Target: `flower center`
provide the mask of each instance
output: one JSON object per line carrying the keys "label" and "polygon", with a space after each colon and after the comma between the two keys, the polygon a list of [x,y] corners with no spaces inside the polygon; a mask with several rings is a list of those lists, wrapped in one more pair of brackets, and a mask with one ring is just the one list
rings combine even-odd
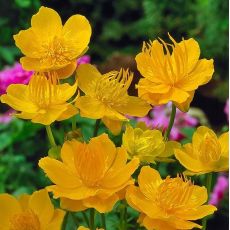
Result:
{"label": "flower center", "polygon": [[177,176],[178,177],[174,178],[167,177],[161,185],[159,186],[155,200],[157,205],[168,215],[169,215],[179,209],[186,207],[187,204],[191,197],[193,191],[193,187],[192,182],[188,180],[184,181],[181,177]]}
{"label": "flower center", "polygon": [[58,38],[59,37],[54,37],[52,40],[47,43],[43,44],[44,54],[44,55],[40,60],[41,63],[47,64],[51,66],[64,65],[67,63],[71,62],[72,58],[70,54],[69,49],[65,46],[63,45],[65,44],[62,39]]}
{"label": "flower center", "polygon": [[208,133],[206,133],[203,140],[202,141],[200,145],[200,147],[198,151],[198,156],[201,161],[205,163],[213,161],[218,161],[220,158],[221,151],[221,147],[219,143],[217,138],[214,136]]}
{"label": "flower center", "polygon": [[84,184],[89,187],[93,187],[97,186],[99,182],[103,177],[105,173],[106,165],[106,161],[104,153],[101,149],[99,150],[94,148],[94,147],[89,144],[84,143],[81,145],[84,145],[82,151],[79,151],[75,156],[75,165],[79,176]]}
{"label": "flower center", "polygon": [[48,79],[47,80],[46,76],[40,75],[34,75],[31,80],[29,84],[29,92],[31,100],[37,105],[40,110],[39,109],[39,113],[44,113],[46,112],[46,108],[51,104],[58,103],[57,98],[60,98],[60,91],[55,83],[52,84],[52,80],[50,78]]}
{"label": "flower center", "polygon": [[93,96],[103,103],[112,108],[112,107],[117,106],[117,107],[126,105],[127,103],[127,91],[131,83],[133,76],[131,73],[130,75],[127,69],[126,71],[121,69],[120,72],[114,71],[108,73],[103,75],[102,78],[93,82],[92,83],[90,87],[92,87],[94,91],[94,95]]}
{"label": "flower center", "polygon": [[40,230],[40,222],[36,214],[35,214],[30,210],[26,211],[25,211],[19,214],[15,214],[10,220],[10,226],[9,230]]}

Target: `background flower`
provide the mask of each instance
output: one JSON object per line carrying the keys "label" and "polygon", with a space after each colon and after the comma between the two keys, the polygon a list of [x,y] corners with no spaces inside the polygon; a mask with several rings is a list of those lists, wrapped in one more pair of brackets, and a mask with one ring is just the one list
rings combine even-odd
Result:
{"label": "background flower", "polygon": [[0,95],[5,94],[6,92],[7,87],[12,84],[28,84],[29,81],[33,73],[33,71],[27,71],[22,68],[21,64],[20,64],[16,62],[13,66],[10,67],[10,66],[5,67],[1,72],[0,70]]}

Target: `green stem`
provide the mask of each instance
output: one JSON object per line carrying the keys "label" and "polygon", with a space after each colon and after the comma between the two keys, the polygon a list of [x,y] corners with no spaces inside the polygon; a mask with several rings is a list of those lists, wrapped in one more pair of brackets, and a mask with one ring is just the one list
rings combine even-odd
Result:
{"label": "green stem", "polygon": [[73,131],[77,129],[76,124],[77,118],[78,117],[74,116],[72,118],[72,129]]}
{"label": "green stem", "polygon": [[[206,175],[206,185],[208,197],[207,203],[209,201],[210,193],[211,193],[212,181],[212,173],[210,173]],[[202,230],[206,230],[207,226],[207,217],[204,217],[202,220],[202,226],[203,226]]]}
{"label": "green stem", "polygon": [[125,202],[123,202],[121,203],[120,212],[120,226],[121,228],[119,229],[123,230],[127,230],[127,206]]}
{"label": "green stem", "polygon": [[90,209],[90,230],[95,230],[94,219],[95,215],[95,211],[92,207],[92,209]]}
{"label": "green stem", "polygon": [[95,123],[94,132],[93,133],[93,137],[96,137],[97,136],[100,124],[100,121],[102,120],[98,119],[97,119]]}
{"label": "green stem", "polygon": [[46,130],[49,141],[52,147],[56,147],[56,143],[54,138],[52,132],[50,125],[48,125],[47,127],[46,125]]}
{"label": "green stem", "polygon": [[77,228],[79,226],[79,222],[77,218],[74,214],[72,211],[70,214]]}
{"label": "green stem", "polygon": [[101,217],[102,225],[103,229],[106,230],[106,221],[105,214],[103,213],[101,213]]}
{"label": "green stem", "polygon": [[90,227],[88,218],[85,212],[83,210],[82,212],[83,218],[88,227]]}
{"label": "green stem", "polygon": [[176,107],[172,102],[172,108],[171,112],[170,119],[167,130],[166,131],[164,137],[167,141],[168,140],[170,135],[171,130],[173,126],[176,114]]}
{"label": "green stem", "polygon": [[67,211],[64,218],[61,229],[64,230],[66,230],[68,220],[69,212]]}

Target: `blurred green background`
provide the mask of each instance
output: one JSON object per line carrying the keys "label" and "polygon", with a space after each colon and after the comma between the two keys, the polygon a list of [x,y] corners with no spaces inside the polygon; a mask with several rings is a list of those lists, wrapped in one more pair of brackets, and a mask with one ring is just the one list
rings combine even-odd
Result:
{"label": "blurred green background", "polygon": [[[213,80],[206,86],[202,87],[196,94],[192,106],[200,107],[206,113],[211,124],[215,129],[220,130],[227,122],[223,109],[225,102],[228,97],[228,65],[229,61],[228,52],[228,29],[229,25],[228,18],[228,1],[224,0],[132,0],[125,1],[121,0],[112,1],[106,0],[12,0],[5,1],[1,0],[0,15],[0,71],[7,65],[11,65],[21,57],[21,53],[14,44],[13,37],[18,31],[29,27],[31,16],[36,13],[41,5],[50,7],[58,11],[65,22],[71,15],[79,13],[85,15],[91,23],[93,31],[88,53],[91,57],[92,63],[97,64],[103,70],[110,70],[115,67],[128,66],[136,72],[133,57],[141,50],[142,42],[160,37],[167,40],[168,31],[179,42],[182,37],[187,38],[193,37],[199,42],[201,49],[201,56],[207,58],[213,58],[215,63],[215,72]],[[49,146],[44,128],[39,125],[15,119],[9,124],[0,124],[0,192],[7,192],[17,194],[25,192],[31,192],[49,183],[37,166],[38,160],[47,154]],[[223,229],[228,229],[228,209],[225,201],[220,210],[210,222],[208,229]],[[55,124],[56,136],[57,140],[62,143],[66,132],[72,128],[70,122],[66,121],[63,125]],[[78,125],[84,127],[85,136],[90,136],[95,121],[80,119]],[[0,113],[7,109],[0,105]],[[119,143],[119,137],[115,140]]]}

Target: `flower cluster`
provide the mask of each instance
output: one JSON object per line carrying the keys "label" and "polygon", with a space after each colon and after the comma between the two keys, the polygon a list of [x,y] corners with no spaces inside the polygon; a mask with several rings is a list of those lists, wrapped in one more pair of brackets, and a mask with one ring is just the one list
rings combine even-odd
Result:
{"label": "flower cluster", "polygon": [[[23,195],[17,198],[7,194],[0,195],[0,228],[14,230],[64,229],[69,217],[63,222],[65,212],[82,212],[86,220],[86,212],[90,209],[90,220],[85,223],[89,227],[78,226],[74,229],[106,229],[105,213],[111,211],[125,199],[129,205],[140,213],[137,223],[149,230],[182,229],[203,228],[193,221],[203,218],[204,230],[206,225],[206,216],[214,213],[217,209],[213,205],[207,204],[210,188],[196,185],[184,175],[199,175],[228,170],[228,131],[218,137],[210,128],[202,126],[197,129],[193,136],[192,142],[184,145],[169,139],[175,117],[178,112],[176,123],[184,126],[189,123],[196,124],[197,121],[178,111],[187,111],[196,89],[211,80],[214,71],[213,60],[199,59],[200,51],[198,43],[193,39],[183,40],[178,43],[169,35],[172,45],[160,39],[149,43],[144,43],[142,51],[136,56],[137,67],[143,77],[137,84],[138,96],[129,96],[128,91],[133,79],[133,73],[128,69],[112,70],[107,73],[100,73],[94,65],[88,64],[89,58],[81,56],[87,51],[91,35],[91,27],[87,19],[81,15],[73,15],[63,24],[57,12],[47,7],[41,7],[31,20],[31,27],[18,33],[14,38],[17,46],[25,56],[20,59],[23,69],[34,72],[29,82],[15,82],[9,86],[1,97],[1,102],[7,104],[17,111],[16,117],[45,125],[50,142],[52,146],[47,156],[40,159],[38,165],[50,180],[51,185],[30,195]],[[57,121],[66,120],[77,115],[96,120],[94,133],[89,141],[84,140],[83,136],[64,141],[60,147],[56,145],[50,125]],[[128,124],[130,116],[143,117],[147,115],[153,106],[166,105],[169,101],[172,108],[171,115],[167,117],[167,125],[165,125],[164,116],[155,107],[155,115],[158,119],[151,129],[141,122],[135,128]],[[179,163],[186,168],[185,172],[174,177],[168,176],[163,180],[159,172],[152,168],[163,162],[170,163]],[[55,209],[47,193],[52,192],[54,199],[60,199],[60,209]],[[102,225],[94,226],[95,210],[102,215]],[[122,143],[115,145],[110,137],[114,135],[122,134]],[[101,121],[107,129],[108,133],[97,134]],[[62,80],[69,77],[71,83]],[[73,125],[72,132],[76,131]]]}

